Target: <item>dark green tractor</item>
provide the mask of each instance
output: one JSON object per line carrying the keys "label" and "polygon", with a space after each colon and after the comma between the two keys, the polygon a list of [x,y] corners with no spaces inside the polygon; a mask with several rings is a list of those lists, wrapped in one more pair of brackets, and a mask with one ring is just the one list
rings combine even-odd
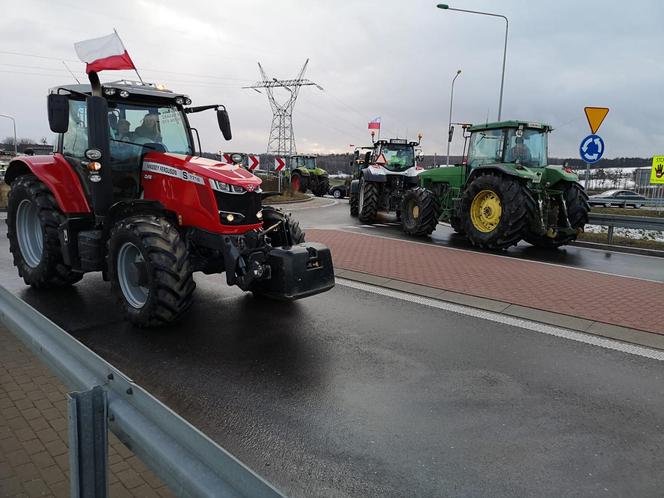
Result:
{"label": "dark green tractor", "polygon": [[293,191],[305,192],[309,190],[316,196],[321,197],[328,193],[329,189],[329,175],[325,170],[317,166],[317,157],[312,155],[295,155],[291,157],[290,168],[290,184]]}
{"label": "dark green tractor", "polygon": [[433,233],[439,220],[450,223],[454,230],[464,235],[476,246],[492,249],[504,249],[523,240],[540,247],[553,248],[570,243],[584,230],[590,208],[587,195],[578,181],[578,177],[568,167],[547,165],[547,140],[552,128],[543,124],[517,121],[507,121],[471,126],[466,164],[427,170],[419,175],[420,187],[406,194],[402,215],[402,225],[406,233],[420,236]]}

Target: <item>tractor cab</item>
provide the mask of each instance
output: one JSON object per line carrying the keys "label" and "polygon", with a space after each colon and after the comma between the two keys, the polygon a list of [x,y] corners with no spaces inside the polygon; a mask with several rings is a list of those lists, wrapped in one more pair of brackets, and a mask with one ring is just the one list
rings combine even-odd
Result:
{"label": "tractor cab", "polygon": [[317,169],[316,161],[317,157],[313,155],[296,155],[292,157],[291,168],[296,169],[300,168],[312,171]]}
{"label": "tractor cab", "polygon": [[419,146],[419,142],[410,142],[405,139],[391,139],[389,140],[380,140],[375,143],[374,152],[371,158],[371,163],[381,166],[392,172],[403,172],[415,166],[415,147]]}
{"label": "tractor cab", "polygon": [[547,166],[548,138],[551,129],[550,125],[516,121],[507,121],[473,126],[469,128],[470,136],[467,164],[469,168],[474,168],[479,166],[501,164],[512,164],[530,168],[542,168]]}

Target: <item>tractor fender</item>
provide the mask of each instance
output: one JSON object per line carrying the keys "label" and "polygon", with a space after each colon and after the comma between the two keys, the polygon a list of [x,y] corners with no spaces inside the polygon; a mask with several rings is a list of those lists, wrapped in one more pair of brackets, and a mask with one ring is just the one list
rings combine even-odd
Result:
{"label": "tractor fender", "polygon": [[162,217],[167,219],[177,226],[178,222],[176,214],[166,209],[161,202],[153,200],[136,199],[134,200],[117,202],[112,205],[106,215],[104,221],[104,231],[103,235],[105,240],[107,239],[113,226],[121,219],[137,215],[152,215]]}
{"label": "tractor fender", "polygon": [[303,177],[309,177],[310,175],[310,174],[309,170],[297,168],[291,172],[291,174],[296,173]]}
{"label": "tractor fender", "polygon": [[386,173],[384,169],[379,167],[370,166],[362,170],[362,177],[368,182],[384,183],[387,181],[387,177]]}
{"label": "tractor fender", "polygon": [[9,186],[19,176],[31,173],[46,185],[55,198],[58,205],[62,212],[68,214],[92,212],[83,189],[80,179],[72,167],[60,153],[51,155],[22,156],[11,161],[6,172],[4,180]]}
{"label": "tractor fender", "polygon": [[351,181],[350,186],[350,194],[359,194],[360,179],[355,179]]}
{"label": "tractor fender", "polygon": [[468,184],[474,180],[477,176],[485,172],[494,171],[498,172],[503,175],[508,175],[528,181],[529,180],[535,180],[538,178],[535,173],[527,170],[518,170],[513,167],[500,164],[490,164],[492,165],[478,166],[472,169],[472,170],[465,183]]}

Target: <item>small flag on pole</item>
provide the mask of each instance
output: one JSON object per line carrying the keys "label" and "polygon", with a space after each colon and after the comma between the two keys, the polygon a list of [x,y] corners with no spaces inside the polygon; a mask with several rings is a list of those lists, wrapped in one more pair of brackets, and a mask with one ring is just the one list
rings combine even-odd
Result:
{"label": "small flag on pole", "polygon": [[376,129],[380,130],[380,123],[381,119],[380,117],[376,117],[368,123],[368,129],[373,130],[371,129]]}
{"label": "small flag on pole", "polygon": [[86,63],[86,73],[97,72],[103,70],[135,70],[136,68],[134,64],[117,33],[115,32],[103,37],[82,41],[74,44],[75,50],[80,60]]}

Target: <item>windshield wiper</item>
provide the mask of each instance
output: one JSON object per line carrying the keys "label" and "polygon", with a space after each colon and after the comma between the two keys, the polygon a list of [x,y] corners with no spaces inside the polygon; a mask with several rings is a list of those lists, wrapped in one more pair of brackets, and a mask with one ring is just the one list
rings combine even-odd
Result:
{"label": "windshield wiper", "polygon": [[159,150],[155,147],[147,144],[141,144],[129,141],[124,140],[112,139],[111,137],[110,141],[112,141],[120,143],[130,144],[135,145],[141,147],[145,147],[152,150]]}

